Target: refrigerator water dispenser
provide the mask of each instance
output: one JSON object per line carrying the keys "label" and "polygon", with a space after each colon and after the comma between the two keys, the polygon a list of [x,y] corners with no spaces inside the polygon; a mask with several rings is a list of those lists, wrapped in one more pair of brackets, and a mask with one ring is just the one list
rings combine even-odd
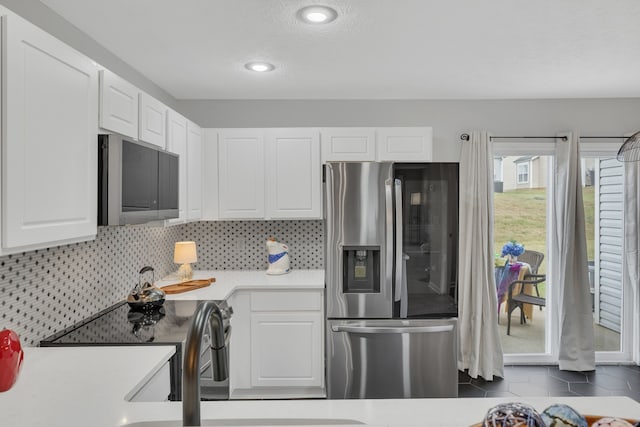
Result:
{"label": "refrigerator water dispenser", "polygon": [[343,246],[343,293],[380,293],[380,246]]}

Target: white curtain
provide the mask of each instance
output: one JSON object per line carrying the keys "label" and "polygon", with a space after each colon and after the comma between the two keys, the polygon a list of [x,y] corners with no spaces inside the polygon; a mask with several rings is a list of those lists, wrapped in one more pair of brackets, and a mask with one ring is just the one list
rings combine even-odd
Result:
{"label": "white curtain", "polygon": [[578,135],[574,132],[558,135],[556,142],[554,184],[554,210],[553,256],[550,261],[552,278],[551,285],[557,287],[558,304],[556,304],[559,330],[559,366],[561,370],[586,371],[595,370],[594,336],[589,283],[584,210],[582,192]]}
{"label": "white curtain", "polygon": [[503,352],[498,329],[498,312],[496,288],[494,275],[493,222],[493,157],[490,139],[486,131],[475,131],[470,134],[470,140],[462,142],[460,166],[460,196],[459,219],[460,223],[459,254],[459,341],[458,368],[462,370],[468,369],[468,374],[474,378],[480,376],[487,380],[492,380],[494,376],[504,377]]}
{"label": "white curtain", "polygon": [[640,222],[640,199],[639,195],[640,185],[640,163],[636,162],[627,162],[625,165],[625,182],[624,189],[625,193],[624,214],[625,271],[633,292],[633,328],[635,339],[633,351],[633,361],[640,365],[640,344],[637,337],[640,330],[640,236],[640,230],[638,226]]}

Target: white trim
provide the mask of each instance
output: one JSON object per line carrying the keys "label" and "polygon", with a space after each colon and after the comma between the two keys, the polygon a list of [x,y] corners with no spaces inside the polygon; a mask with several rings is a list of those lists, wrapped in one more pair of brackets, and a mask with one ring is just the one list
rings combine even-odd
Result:
{"label": "white trim", "polygon": [[[596,166],[594,172],[594,181],[593,185],[594,189],[594,269],[594,322],[599,323],[600,321],[600,234],[598,224],[600,224],[600,157],[595,157]],[[585,156],[580,156],[584,160]]]}
{"label": "white trim", "polygon": [[587,157],[615,157],[619,149],[622,144],[622,141],[616,143],[608,142],[587,142],[580,140],[580,156]]}
{"label": "white trim", "polygon": [[[556,302],[559,295],[558,287],[553,285],[553,278],[556,274],[553,270],[553,263],[547,262],[547,288],[546,298],[547,300],[545,314],[545,348],[553,363],[557,364],[559,356],[559,328],[554,326],[559,324],[559,311],[556,307]],[[556,256],[553,245],[550,244],[553,240],[555,233],[555,223],[553,220],[555,194],[554,175],[556,159],[555,152],[549,157],[547,171],[547,211],[546,238],[547,246],[548,260],[552,259]]]}
{"label": "white trim", "polygon": [[555,142],[529,142],[525,143],[511,142],[493,142],[494,156],[513,156],[536,155],[555,155]]}
{"label": "white trim", "polygon": [[[638,307],[635,307],[634,296],[634,292],[630,280],[629,275],[624,273],[627,271],[626,257],[623,257],[622,269],[623,277],[622,313],[621,336],[621,353],[617,353],[624,358],[624,361],[632,361],[634,357],[634,349],[640,342],[639,331],[635,327],[634,317]],[[622,216],[623,225],[625,222],[625,210],[623,207]],[[624,198],[626,189],[623,183],[623,200]],[[623,178],[625,173],[623,168]],[[595,356],[598,357],[598,352]],[[624,253],[624,245],[623,250]]]}

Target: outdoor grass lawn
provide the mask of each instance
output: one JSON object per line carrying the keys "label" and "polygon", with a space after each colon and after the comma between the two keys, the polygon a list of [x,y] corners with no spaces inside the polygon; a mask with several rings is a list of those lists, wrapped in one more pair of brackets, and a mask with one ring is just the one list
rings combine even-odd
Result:
{"label": "outdoor grass lawn", "polygon": [[[523,189],[494,194],[494,251],[499,257],[503,246],[509,240],[514,240],[524,245],[525,249],[535,250],[545,254],[545,258],[540,267],[538,272],[542,274],[546,273],[546,266],[548,254],[546,246],[546,239],[547,227],[546,223],[547,209],[547,192],[545,188]],[[583,194],[585,213],[588,260],[594,260],[594,216],[595,210],[594,187],[583,187]],[[544,296],[544,284],[538,287]]]}

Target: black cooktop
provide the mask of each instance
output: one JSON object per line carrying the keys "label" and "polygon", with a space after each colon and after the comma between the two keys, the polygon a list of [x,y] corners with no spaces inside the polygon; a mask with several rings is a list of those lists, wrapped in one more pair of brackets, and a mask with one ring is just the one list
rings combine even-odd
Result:
{"label": "black cooktop", "polygon": [[168,300],[158,309],[144,312],[131,310],[126,301],[122,301],[95,315],[51,336],[43,339],[39,345],[44,346],[103,345],[175,344],[181,343],[186,337],[191,318],[195,311],[199,301],[184,301]]}

